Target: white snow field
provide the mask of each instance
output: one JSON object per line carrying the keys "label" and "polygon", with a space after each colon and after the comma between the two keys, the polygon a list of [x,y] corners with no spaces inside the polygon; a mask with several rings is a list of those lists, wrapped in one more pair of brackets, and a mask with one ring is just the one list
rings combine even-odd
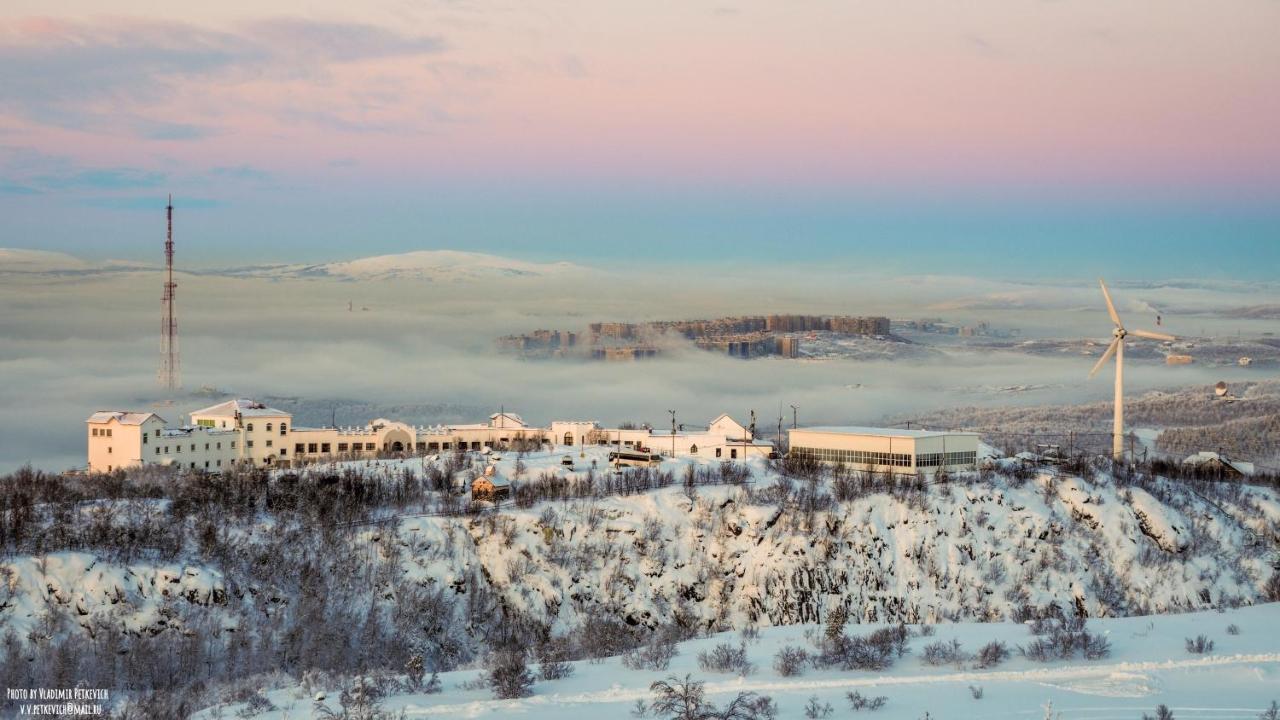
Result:
{"label": "white snow field", "polygon": [[[705,681],[709,701],[719,704],[741,691],[752,691],[773,697],[782,719],[804,718],[804,705],[814,696],[833,707],[832,718],[863,717],[891,720],[930,718],[949,720],[1044,717],[1047,704],[1064,720],[1137,720],[1160,704],[1168,705],[1178,719],[1253,720],[1280,694],[1280,604],[1275,603],[1220,612],[1091,620],[1089,630],[1105,634],[1113,646],[1110,658],[1036,663],[1020,657],[1015,647],[1033,638],[1026,626],[1008,622],[937,624],[935,637],[913,637],[910,652],[886,673],[811,669],[798,677],[780,677],[772,667],[773,656],[784,644],[813,648],[805,633],[823,632],[815,625],[764,628],[747,646],[748,656],[758,669],[746,678],[703,671],[698,668],[697,653],[722,641],[739,642],[738,634],[729,633],[682,643],[667,672],[626,669],[616,656],[599,663],[577,662],[571,678],[536,682],[531,698],[495,701],[488,690],[460,687],[482,674],[478,669],[440,674],[444,690],[432,695],[397,695],[387,698],[382,709],[411,718],[629,718],[636,699],[650,700],[649,683],[673,675]],[[1005,641],[1014,652],[1011,658],[996,668],[981,671],[969,663],[937,668],[923,664],[918,650],[927,642],[958,639],[969,652],[993,640]],[[278,720],[318,717],[314,694],[323,691],[328,706],[337,711],[336,689],[290,687],[266,693],[277,709],[253,717]],[[853,712],[845,696],[848,691],[888,698],[882,710]],[[1192,655],[1184,649],[1184,639],[1203,633],[1217,643],[1211,655]],[[242,705],[223,706],[224,715],[232,718]],[[868,632],[876,626],[849,626],[850,632]],[[975,700],[970,686],[981,688],[983,697]],[[1239,628],[1239,635],[1227,634],[1232,623]],[[211,709],[198,717],[212,719]]]}

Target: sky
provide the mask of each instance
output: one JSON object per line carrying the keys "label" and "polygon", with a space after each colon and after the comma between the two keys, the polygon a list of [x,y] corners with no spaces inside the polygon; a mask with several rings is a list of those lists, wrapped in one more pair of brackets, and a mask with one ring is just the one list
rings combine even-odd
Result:
{"label": "sky", "polygon": [[421,249],[477,250],[529,259],[727,266],[841,262],[893,272],[947,271],[1089,276],[1118,268],[1134,279],[1200,275],[1270,277],[1280,266],[1280,45],[1280,3],[1269,0],[1211,3],[1089,0],[869,3],[828,0],[625,3],[606,0],[552,0],[536,3],[442,0],[342,3],[331,0],[192,3],[8,0],[0,15],[0,246],[54,250],[91,258],[157,259],[166,192],[176,195],[181,261],[194,268],[266,262],[315,262]]}

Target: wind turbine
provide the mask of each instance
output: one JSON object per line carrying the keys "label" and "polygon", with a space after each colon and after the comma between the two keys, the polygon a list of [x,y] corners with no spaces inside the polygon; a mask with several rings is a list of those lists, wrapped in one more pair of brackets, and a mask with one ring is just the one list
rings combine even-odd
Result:
{"label": "wind turbine", "polygon": [[1124,459],[1123,438],[1123,365],[1125,338],[1130,335],[1153,340],[1166,341],[1175,341],[1174,337],[1166,334],[1137,330],[1126,330],[1115,308],[1105,283],[1100,277],[1099,282],[1110,317],[1114,324],[1113,340],[1089,374],[1091,379],[1114,354],[1116,359],[1113,438],[1113,458],[1120,463]]}

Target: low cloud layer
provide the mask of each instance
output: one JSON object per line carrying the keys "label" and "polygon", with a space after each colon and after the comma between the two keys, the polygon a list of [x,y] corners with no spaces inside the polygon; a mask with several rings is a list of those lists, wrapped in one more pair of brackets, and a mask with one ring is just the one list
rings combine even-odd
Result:
{"label": "low cloud layer", "polygon": [[[936,278],[925,284],[819,275],[805,282],[776,274],[696,278],[679,273],[650,278],[576,268],[568,276],[496,278],[454,284],[400,280],[372,282],[179,275],[178,312],[184,384],[188,391],[208,385],[244,395],[273,395],[516,409],[536,423],[565,418],[649,422],[665,428],[668,408],[677,408],[681,422],[701,423],[725,410],[744,420],[753,408],[762,429],[775,429],[779,410],[790,424],[789,404],[799,405],[801,423],[864,423],[952,405],[1104,399],[1110,390],[1106,381],[1085,382],[1089,358],[954,352],[932,359],[866,362],[761,360],[741,361],[694,350],[679,351],[656,361],[624,364],[565,361],[525,361],[493,352],[495,336],[539,328],[582,329],[589,321],[703,317],[767,312],[862,313],[908,317],[941,316],[964,323],[984,319],[999,327],[1020,327],[1033,336],[1104,337],[1109,329],[1095,290],[1085,286],[1015,289],[968,278]],[[0,287],[0,368],[7,380],[0,389],[1,471],[28,462],[55,470],[84,463],[83,419],[95,409],[149,407],[161,397],[154,377],[158,352],[160,278],[153,270],[90,274],[8,273]],[[1121,310],[1141,326],[1142,302],[1239,304],[1240,296],[1222,290],[1117,289]],[[1147,362],[1129,372],[1130,390],[1216,380],[1218,370],[1197,367],[1173,369]],[[947,297],[992,297],[981,309],[939,310]],[[188,397],[159,412],[173,422],[207,401]],[[1031,304],[995,301],[1008,292],[1025,292],[1041,299]],[[1013,385],[1038,386],[1038,391],[1012,394],[995,391]]]}

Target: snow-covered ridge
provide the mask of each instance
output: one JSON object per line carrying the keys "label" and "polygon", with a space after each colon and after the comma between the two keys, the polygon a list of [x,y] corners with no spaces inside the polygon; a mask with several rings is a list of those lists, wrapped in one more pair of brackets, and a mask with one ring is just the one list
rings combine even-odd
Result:
{"label": "snow-covered ridge", "polygon": [[340,262],[239,268],[219,272],[239,276],[278,278],[329,278],[343,280],[412,280],[436,282],[463,282],[508,277],[548,277],[584,271],[583,267],[566,262],[536,263],[482,253],[450,250],[425,250],[405,253],[369,257]]}

